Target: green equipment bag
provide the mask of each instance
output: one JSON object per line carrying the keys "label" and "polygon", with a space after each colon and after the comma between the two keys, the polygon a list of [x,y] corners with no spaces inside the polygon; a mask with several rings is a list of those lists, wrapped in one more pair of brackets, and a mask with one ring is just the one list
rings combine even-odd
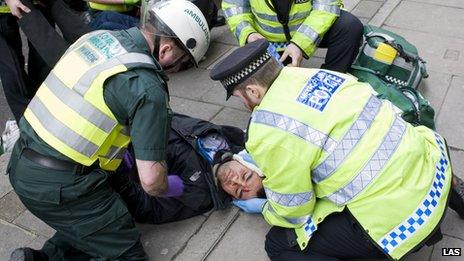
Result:
{"label": "green equipment bag", "polygon": [[402,115],[403,119],[415,125],[423,125],[435,130],[434,117],[434,111],[429,102],[420,93],[417,89],[422,79],[428,77],[425,66],[425,62],[418,56],[416,47],[400,36],[387,30],[370,25],[364,26],[364,34],[365,40],[354,63],[348,71],[351,74],[357,77],[360,81],[369,83],[375,90],[378,94],[379,98],[388,100],[402,111]]}

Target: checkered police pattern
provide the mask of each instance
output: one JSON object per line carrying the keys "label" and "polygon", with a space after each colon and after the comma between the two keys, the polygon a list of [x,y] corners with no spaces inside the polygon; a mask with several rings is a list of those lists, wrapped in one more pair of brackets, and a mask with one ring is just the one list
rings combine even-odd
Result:
{"label": "checkered police pattern", "polygon": [[401,80],[388,75],[386,75],[385,78],[387,81],[397,85],[405,87],[406,85],[407,87],[407,82]]}
{"label": "checkered police pattern", "polygon": [[310,239],[312,235],[317,229],[317,228],[311,217],[310,216],[304,226],[304,230],[306,234],[307,234]]}
{"label": "checkered police pattern", "polygon": [[284,49],[289,45],[289,42],[269,42],[270,44],[274,46],[277,50]]}
{"label": "checkered police pattern", "polygon": [[227,88],[230,86],[235,85],[242,82],[243,80],[247,78],[256,71],[267,61],[271,58],[271,55],[267,52],[260,56],[260,57],[249,64],[243,69],[237,73],[234,74],[221,80],[221,83],[225,86],[223,87]]}
{"label": "checkered police pattern", "polygon": [[441,156],[439,160],[436,164],[436,171],[433,183],[429,191],[417,209],[400,224],[388,233],[376,243],[381,246],[386,254],[389,253],[399,246],[423,226],[432,215],[439,203],[443,192],[443,188],[445,185],[445,172],[449,164],[447,159],[445,145],[441,137],[437,134],[435,134],[437,144],[439,145],[441,152]]}

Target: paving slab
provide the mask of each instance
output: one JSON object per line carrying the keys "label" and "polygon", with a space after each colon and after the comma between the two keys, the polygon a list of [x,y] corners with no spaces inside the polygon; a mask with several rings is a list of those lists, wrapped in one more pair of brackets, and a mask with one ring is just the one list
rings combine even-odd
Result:
{"label": "paving slab", "polygon": [[385,1],[381,8],[380,8],[374,16],[370,19],[369,24],[374,25],[379,27],[382,26],[385,21],[391,13],[401,1],[402,0],[387,0],[389,1]]}
{"label": "paving slab", "polygon": [[[464,76],[464,40],[453,37],[444,37],[429,33],[420,32],[412,30],[395,28],[393,27],[384,26],[385,29],[398,33],[404,37],[418,48],[419,54],[427,63],[427,69],[433,71],[455,75]],[[445,55],[449,49],[460,53],[456,59],[447,59]]]}
{"label": "paving slab", "polygon": [[170,104],[174,112],[175,112],[206,120],[209,120],[217,114],[222,108],[222,106],[195,101],[176,97],[171,97]]}
{"label": "paving slab", "polygon": [[[436,261],[461,261],[463,260],[462,253],[463,255],[462,251],[464,248],[464,241],[452,237],[446,236],[444,236],[442,240],[434,246],[434,249],[432,255],[431,260]],[[454,248],[452,247],[456,247],[461,249],[461,255],[453,257],[454,256],[443,256],[442,253],[442,249],[445,248]]]}
{"label": "paving slab", "polygon": [[460,219],[459,215],[454,211],[449,208],[448,209],[446,215],[442,223],[441,227],[442,233],[446,235],[464,240],[464,220]]}
{"label": "paving slab", "polygon": [[453,173],[459,177],[464,180],[464,151],[462,150],[457,150],[453,148],[450,148],[451,161],[453,169]]}
{"label": "paving slab", "polygon": [[303,59],[301,63],[300,67],[311,68],[320,68],[320,66],[324,63],[324,59],[319,57],[312,57],[308,59]]}
{"label": "paving slab", "polygon": [[419,89],[424,97],[428,99],[431,105],[435,110],[437,116],[442,105],[451,82],[452,75],[444,73],[428,70],[429,76],[428,78],[422,80],[421,85],[420,83]]}
{"label": "paving slab", "polygon": [[4,221],[0,219],[0,260],[8,260],[10,255],[13,250],[19,247],[25,246],[37,238],[37,236],[18,227]]}
{"label": "paving slab", "polygon": [[239,216],[239,211],[236,207],[232,207],[225,210],[217,211],[213,211],[201,228],[189,241],[183,251],[175,257],[175,261],[182,261],[201,260],[208,255],[215,245],[227,231],[229,227],[235,220]]}
{"label": "paving slab", "polygon": [[239,110],[231,108],[225,107],[220,113],[215,116],[212,120],[213,123],[223,125],[229,125],[238,127],[242,129],[246,128],[250,117],[250,113],[242,110]]}
{"label": "paving slab", "polygon": [[19,199],[14,191],[10,191],[10,192],[0,199],[0,218],[8,222],[11,222],[24,212],[26,209],[22,203]]}
{"label": "paving slab", "polygon": [[453,77],[452,81],[444,102],[437,119],[437,130],[446,138],[449,145],[459,149],[464,149],[464,136],[462,131],[464,130],[464,103],[461,101],[464,96],[464,77]]}
{"label": "paving slab", "polygon": [[9,118],[13,118],[13,116],[8,105],[5,97],[1,80],[0,81],[0,134],[2,132],[6,122]]}
{"label": "paving slab", "polygon": [[242,110],[244,109],[244,107],[238,97],[232,96],[226,102],[226,92],[224,88],[220,82],[211,80],[213,87],[206,92],[200,99],[200,101],[211,103]]}
{"label": "paving slab", "polygon": [[217,261],[215,260],[228,261],[235,261],[240,260],[249,261],[269,260],[264,249],[264,243],[265,237],[270,227],[264,220],[261,215],[246,214],[241,211],[239,216],[206,260]]}
{"label": "paving slab", "polygon": [[45,243],[49,238],[41,235],[39,235],[28,244],[24,246],[29,247],[35,249],[41,249]]}
{"label": "paving slab", "polygon": [[211,41],[214,42],[238,46],[238,41],[232,33],[229,28],[227,24],[226,25],[218,27],[213,28],[211,32]]}
{"label": "paving slab", "polygon": [[348,1],[343,1],[344,5],[344,8],[349,11],[352,11],[361,0],[346,0]]}
{"label": "paving slab", "polygon": [[353,14],[358,17],[368,18],[372,18],[375,14],[380,8],[383,4],[383,2],[373,1],[368,0],[364,0],[360,2],[359,2],[356,6],[352,11]]}
{"label": "paving slab", "polygon": [[460,0],[445,0],[447,1],[439,0],[407,0],[405,1],[410,1],[424,3],[432,4],[442,6],[456,7],[460,8],[464,8],[464,1]]}
{"label": "paving slab", "polygon": [[214,83],[209,77],[209,71],[203,69],[197,68],[191,68],[191,69],[174,74],[170,75],[170,80],[168,81],[169,91],[171,96],[186,98],[193,100],[199,100],[201,96],[207,92],[213,87]]}
{"label": "paving slab", "polygon": [[9,176],[5,175],[10,156],[10,153],[7,153],[0,156],[0,199],[12,190],[12,187],[9,181]]}
{"label": "paving slab", "polygon": [[392,13],[386,21],[385,24],[392,27],[411,29],[436,35],[445,36],[464,39],[464,27],[462,26],[464,23],[464,9],[460,8],[442,6],[424,3],[421,3],[409,1],[403,1]]}
{"label": "paving slab", "polygon": [[225,53],[229,51],[232,47],[235,47],[233,45],[215,42],[212,42],[209,47],[207,52],[205,56],[207,58],[201,62],[200,61],[199,67],[202,68],[206,69],[220,57]]}
{"label": "paving slab", "polygon": [[201,215],[183,221],[164,224],[162,225],[155,225],[139,224],[138,227],[142,233],[141,241],[146,252],[150,259],[151,260],[171,260],[180,250],[184,248],[190,238],[199,229],[206,219],[207,218]]}
{"label": "paving slab", "polygon": [[46,224],[35,216],[30,211],[26,210],[18,217],[13,221],[13,223],[25,229],[48,238],[53,236],[55,232],[55,230]]}

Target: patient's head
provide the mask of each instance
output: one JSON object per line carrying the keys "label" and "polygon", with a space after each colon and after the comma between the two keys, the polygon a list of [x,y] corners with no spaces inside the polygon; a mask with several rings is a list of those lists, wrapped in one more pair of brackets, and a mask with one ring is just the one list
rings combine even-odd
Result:
{"label": "patient's head", "polygon": [[262,182],[262,178],[258,174],[258,173],[247,167],[238,161],[236,160],[231,160],[226,162],[219,166],[216,173],[218,185],[221,186],[224,191],[231,196],[236,199],[248,199],[258,197],[265,197]]}

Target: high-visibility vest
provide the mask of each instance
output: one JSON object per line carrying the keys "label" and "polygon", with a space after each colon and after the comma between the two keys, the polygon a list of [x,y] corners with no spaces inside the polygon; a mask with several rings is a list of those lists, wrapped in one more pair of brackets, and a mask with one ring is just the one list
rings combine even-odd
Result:
{"label": "high-visibility vest", "polygon": [[120,124],[106,104],[104,100],[103,92],[105,80],[116,74],[136,68],[155,68],[155,62],[152,57],[146,54],[134,52],[128,52],[125,47],[111,31],[95,31],[85,35],[69,48],[50,73],[40,87],[24,113],[25,118],[40,138],[53,148],[74,161],[86,166],[90,166],[98,160],[101,168],[107,170],[115,170],[121,162],[123,154],[130,140],[128,127]]}
{"label": "high-visibility vest", "polygon": [[6,4],[5,0],[0,0],[0,14],[3,13],[11,13],[11,10],[10,9]]}
{"label": "high-visibility vest", "polygon": [[414,127],[406,122],[397,114],[389,101],[382,101],[377,98],[368,84],[357,82],[353,76],[324,70],[285,67],[265,95],[260,105],[254,109],[248,130],[247,149],[265,175],[263,184],[268,200],[263,211],[264,218],[272,225],[295,229],[300,247],[304,249],[318,225],[329,214],[347,208],[378,247],[394,259],[399,259],[423,241],[435,230],[444,214],[451,181],[451,169],[443,138],[424,126]]}
{"label": "high-visibility vest", "polygon": [[333,0],[293,1],[289,14],[288,28],[290,33],[291,39],[287,39],[284,28],[280,22],[270,0],[222,0],[222,7],[229,26],[232,32],[239,41],[240,46],[246,45],[247,37],[254,32],[260,33],[280,51],[286,47],[290,41],[296,43],[309,57],[313,54],[324,35],[330,28],[340,14],[340,9],[343,5],[342,0]]}
{"label": "high-visibility vest", "polygon": [[132,5],[122,4],[106,4],[91,2],[89,1],[88,3],[90,8],[95,10],[106,11],[112,11],[121,13],[130,11],[134,8],[133,7]]}

